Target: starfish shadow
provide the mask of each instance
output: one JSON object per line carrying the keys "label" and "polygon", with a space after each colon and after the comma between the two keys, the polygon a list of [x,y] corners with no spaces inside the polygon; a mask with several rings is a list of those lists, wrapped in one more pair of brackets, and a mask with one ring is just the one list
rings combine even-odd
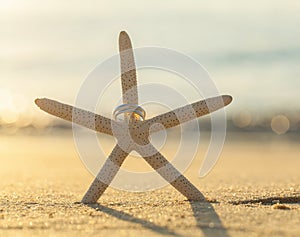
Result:
{"label": "starfish shadow", "polygon": [[[220,236],[225,237],[229,237],[226,229],[223,225],[222,222],[213,207],[212,204],[206,201],[202,202],[193,201],[189,201],[193,212],[194,217],[196,221],[196,226],[200,229],[204,236],[209,237],[216,237]],[[106,213],[121,220],[141,225],[145,228],[163,235],[168,235],[181,237],[182,235],[171,230],[167,227],[163,227],[155,224],[143,219],[135,217],[132,215],[125,212],[113,209],[97,203],[98,204],[84,204],[87,206],[97,211]]]}
{"label": "starfish shadow", "polygon": [[197,224],[196,224],[198,228],[202,231],[203,235],[207,237],[229,237],[229,235],[225,227],[224,227],[220,218],[213,207],[211,203],[207,201],[197,202],[199,201],[189,201],[193,212],[193,214]]}
{"label": "starfish shadow", "polygon": [[98,204],[84,204],[95,210],[101,212],[103,212],[119,219],[141,225],[145,228],[157,233],[165,235],[168,235],[181,237],[182,235],[179,234],[171,230],[167,227],[163,227],[155,224],[143,219],[135,217],[132,215],[125,212],[113,209],[109,207],[107,207],[97,203]]}

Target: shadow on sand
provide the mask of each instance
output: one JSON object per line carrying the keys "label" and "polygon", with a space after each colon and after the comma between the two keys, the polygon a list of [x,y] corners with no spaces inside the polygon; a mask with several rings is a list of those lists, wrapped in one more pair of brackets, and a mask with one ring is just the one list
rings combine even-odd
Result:
{"label": "shadow on sand", "polygon": [[133,215],[104,206],[99,204],[85,204],[88,206],[96,210],[97,211],[103,212],[119,219],[133,223],[139,224],[145,228],[157,233],[174,236],[183,236],[173,231],[168,229],[167,227],[163,227],[155,224],[143,219],[135,217]]}
{"label": "shadow on sand", "polygon": [[[187,201],[190,203],[197,226],[205,237],[216,237],[220,236],[225,237],[229,236],[220,219],[218,215],[215,211],[211,203],[206,201],[198,202]],[[100,204],[85,204],[97,211],[103,212],[124,221],[129,221],[127,222],[135,223],[140,225],[144,228],[163,235],[174,236],[179,236],[177,237],[186,236],[175,232],[174,230],[170,230],[168,227],[160,226],[143,219],[135,217],[132,215],[125,212],[116,210],[109,207],[104,206]]]}
{"label": "shadow on sand", "polygon": [[197,226],[202,232],[204,237],[229,237],[229,236],[225,227],[224,227],[220,218],[214,209],[211,203],[207,201],[199,202],[194,202],[190,201],[190,204],[193,211],[193,214],[197,224]]}
{"label": "shadow on sand", "polygon": [[299,195],[295,195],[293,196],[286,196],[284,197],[276,196],[264,198],[250,199],[245,200],[235,201],[230,202],[230,204],[236,205],[247,204],[253,204],[260,203],[264,205],[271,205],[278,202],[278,203],[282,203],[293,204],[300,203],[300,197]]}

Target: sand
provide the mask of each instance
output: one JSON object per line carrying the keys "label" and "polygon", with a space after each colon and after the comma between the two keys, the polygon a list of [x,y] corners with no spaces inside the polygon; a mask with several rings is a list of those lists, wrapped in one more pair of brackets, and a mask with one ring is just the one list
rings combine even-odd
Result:
{"label": "sand", "polygon": [[[233,135],[229,135],[220,159],[216,167],[207,177],[200,180],[197,176],[201,160],[205,152],[201,146],[196,158],[186,173],[187,176],[209,200],[205,203],[189,202],[170,186],[155,191],[143,193],[131,193],[115,190],[110,187],[96,205],[85,205],[78,203],[93,179],[92,175],[87,171],[78,157],[71,135],[67,133],[58,137],[53,135],[27,136],[0,136],[1,167],[0,172],[0,236],[300,236],[300,161],[299,157],[300,148],[297,142],[290,142],[282,137],[268,138],[264,140],[246,139],[236,139]],[[278,205],[287,207],[278,209]]]}

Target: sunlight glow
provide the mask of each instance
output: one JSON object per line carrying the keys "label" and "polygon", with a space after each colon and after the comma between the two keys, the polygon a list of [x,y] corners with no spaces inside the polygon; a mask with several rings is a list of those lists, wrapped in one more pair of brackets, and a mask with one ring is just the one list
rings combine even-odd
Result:
{"label": "sunlight glow", "polygon": [[14,95],[11,91],[4,89],[0,89],[0,122],[6,124],[10,124],[15,123],[19,120],[20,114],[25,112],[27,108],[27,102],[25,97],[21,95],[15,94]]}
{"label": "sunlight glow", "polygon": [[0,89],[0,111],[5,109],[9,109],[9,108],[13,109],[12,98],[11,98],[12,96],[10,92],[10,91],[4,89]]}
{"label": "sunlight glow", "polygon": [[0,7],[1,9],[5,9],[11,7],[14,3],[14,1],[10,0],[0,0]]}

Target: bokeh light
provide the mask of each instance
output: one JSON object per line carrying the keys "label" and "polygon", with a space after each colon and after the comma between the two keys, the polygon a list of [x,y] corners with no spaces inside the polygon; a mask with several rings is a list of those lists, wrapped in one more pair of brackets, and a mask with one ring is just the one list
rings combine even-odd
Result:
{"label": "bokeh light", "polygon": [[252,121],[252,117],[250,112],[246,111],[242,111],[234,115],[232,119],[235,126],[240,127],[238,128],[243,128],[248,126],[250,125]]}
{"label": "bokeh light", "polygon": [[289,130],[290,126],[290,122],[288,118],[284,115],[278,115],[273,117],[271,123],[271,127],[274,132],[279,135],[284,134]]}

